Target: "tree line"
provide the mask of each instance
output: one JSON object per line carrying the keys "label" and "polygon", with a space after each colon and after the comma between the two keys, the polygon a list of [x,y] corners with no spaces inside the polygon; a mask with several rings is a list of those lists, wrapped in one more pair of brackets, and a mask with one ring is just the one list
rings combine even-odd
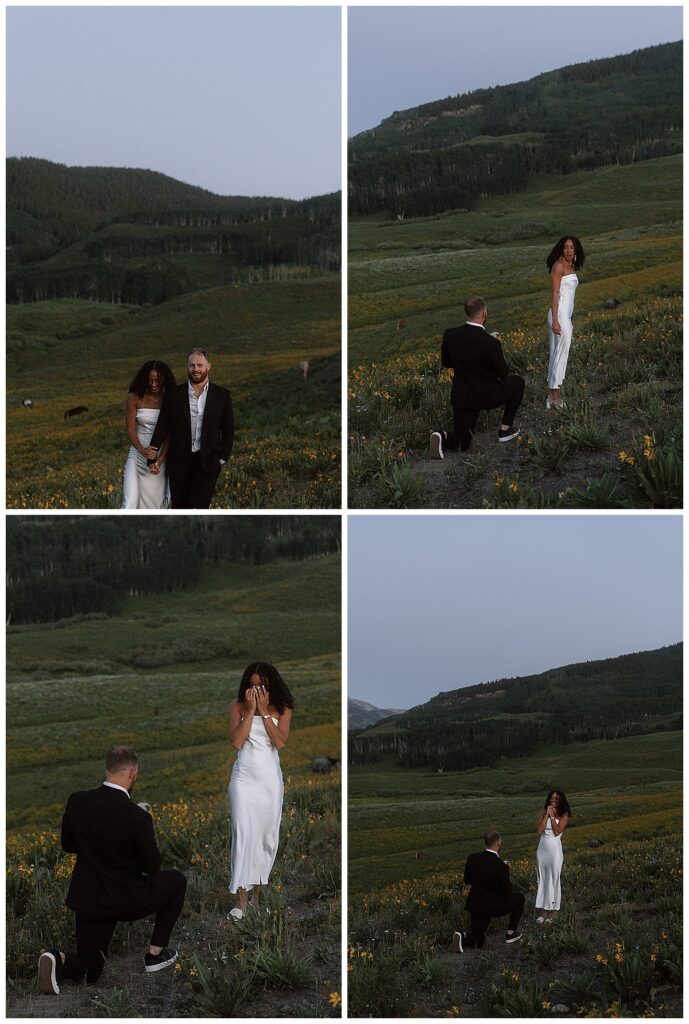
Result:
{"label": "tree line", "polygon": [[106,516],[96,518],[67,516],[50,518],[13,517],[7,527],[7,615],[9,624],[48,622],[83,614],[114,614],[128,595],[177,591],[194,585],[206,565],[247,563],[266,564],[283,558],[299,560],[326,556],[340,551],[340,523],[335,517],[234,517],[201,519],[156,517],[154,521]]}
{"label": "tree line", "polygon": [[682,644],[607,660],[573,665],[539,675],[495,682],[440,694],[427,703],[349,737],[350,759],[354,765],[370,764],[391,756],[403,767],[461,771],[476,767],[492,767],[504,758],[525,756],[546,745],[608,740],[668,729],[682,729]]}
{"label": "tree line", "polygon": [[425,216],[451,209],[471,209],[478,198],[521,190],[532,175],[543,173],[569,173],[617,163],[628,163],[682,152],[682,43],[673,43],[649,48],[620,57],[588,62],[544,74],[526,82],[476,91],[392,114],[378,128],[362,133],[350,141],[349,203],[353,216],[385,211],[393,217]]}

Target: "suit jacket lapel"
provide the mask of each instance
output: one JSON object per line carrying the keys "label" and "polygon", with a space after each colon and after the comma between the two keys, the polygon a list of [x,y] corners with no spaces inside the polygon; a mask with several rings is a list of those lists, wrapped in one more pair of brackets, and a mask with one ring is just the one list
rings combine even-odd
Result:
{"label": "suit jacket lapel", "polygon": [[201,438],[201,448],[204,449],[204,441],[207,441],[208,436],[208,432],[210,428],[210,415],[215,398],[215,385],[209,381],[209,383],[202,425]]}

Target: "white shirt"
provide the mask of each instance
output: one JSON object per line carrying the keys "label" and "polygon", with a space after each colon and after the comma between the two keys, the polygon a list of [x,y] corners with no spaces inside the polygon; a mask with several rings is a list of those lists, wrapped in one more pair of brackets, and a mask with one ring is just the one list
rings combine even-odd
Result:
{"label": "white shirt", "polygon": [[494,850],[490,848],[485,848],[485,852],[489,852],[495,854],[498,858],[499,860],[499,852]]}
{"label": "white shirt", "polygon": [[191,448],[192,452],[198,452],[201,447],[201,436],[203,423],[203,419],[208,391],[209,381],[208,378],[201,394],[197,397],[190,381],[188,385],[188,390],[191,426]]}
{"label": "white shirt", "polygon": [[466,323],[467,325],[481,327],[485,332],[485,328],[484,324],[467,320]]}
{"label": "white shirt", "polygon": [[128,790],[120,785],[116,784],[107,781],[103,781],[103,785],[107,787],[119,790],[126,794],[128,798],[130,798],[130,794]]}

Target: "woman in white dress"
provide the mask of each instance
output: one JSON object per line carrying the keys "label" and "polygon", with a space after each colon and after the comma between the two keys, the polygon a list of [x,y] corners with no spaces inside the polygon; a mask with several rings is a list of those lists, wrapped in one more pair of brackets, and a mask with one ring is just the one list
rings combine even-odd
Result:
{"label": "woman in white dress", "polygon": [[571,810],[565,794],[560,790],[554,790],[549,793],[544,806],[539,815],[536,830],[540,836],[536,854],[537,878],[537,892],[534,906],[540,911],[537,921],[538,925],[553,921],[561,904],[561,872],[563,861],[563,854],[561,837],[571,817]]}
{"label": "woman in white dress", "polygon": [[231,774],[228,789],[231,823],[231,871],[230,892],[237,895],[238,903],[230,912],[231,919],[240,920],[249,908],[248,893],[252,892],[251,906],[258,911],[260,886],[267,884],[278,849],[283,796],[283,781],[278,754],[288,740],[294,702],[288,687],[274,666],[261,662],[249,665],[242,675],[237,699],[230,708],[230,742],[238,752]]}
{"label": "woman in white dress", "polygon": [[584,265],[585,255],[580,240],[575,236],[563,236],[555,245],[546,260],[551,279],[551,306],[548,313],[549,343],[550,353],[548,375],[548,396],[546,402],[546,410],[564,407],[560,396],[560,389],[565,377],[573,330],[572,321],[575,291],[579,282],[577,273]]}
{"label": "woman in white dress", "polygon": [[[136,374],[129,388],[126,410],[126,428],[131,445],[124,468],[122,509],[160,509],[167,506],[169,499],[168,481],[163,466],[167,448],[167,442],[158,450],[150,445],[166,390],[175,386],[175,379],[168,365],[156,359],[145,363]],[[149,467],[147,459],[155,460]]]}

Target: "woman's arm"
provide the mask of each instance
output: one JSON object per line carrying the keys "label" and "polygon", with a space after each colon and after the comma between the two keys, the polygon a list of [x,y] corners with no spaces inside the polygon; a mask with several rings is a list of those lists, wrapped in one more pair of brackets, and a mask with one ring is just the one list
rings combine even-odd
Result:
{"label": "woman's arm", "polygon": [[560,285],[563,273],[563,268],[559,260],[553,266],[551,273],[551,303],[552,325],[553,332],[557,334],[561,333],[558,318],[558,300]]}
{"label": "woman's arm", "polygon": [[276,726],[271,717],[264,717],[270,714],[269,707],[269,694],[265,687],[258,687],[257,702],[258,710],[262,717],[263,725],[272,744],[278,751],[282,749],[286,743],[289,736],[292,714],[292,708],[285,708],[280,717]]}
{"label": "woman's arm", "polygon": [[251,691],[247,691],[247,701],[249,704],[249,710],[245,717],[242,717],[242,709],[238,701],[234,702],[231,707],[229,736],[231,745],[237,750],[241,749],[249,734],[253,718],[255,703],[251,699],[250,695]]}
{"label": "woman's arm", "polygon": [[548,819],[547,809],[543,808],[540,812],[538,817],[536,826],[536,830],[539,835],[542,834],[546,827]]}
{"label": "woman's arm", "polygon": [[134,392],[129,392],[127,397],[126,414],[126,428],[128,437],[131,443],[140,454],[145,458],[155,459],[157,454],[157,449],[150,447],[144,448],[138,438],[137,429],[136,416],[138,404],[138,397]]}
{"label": "woman's arm", "polygon": [[165,459],[169,445],[169,439],[166,439],[161,447],[157,456],[156,455],[155,461],[149,468],[154,475],[160,472],[161,467]]}
{"label": "woman's arm", "polygon": [[559,825],[554,816],[551,820],[552,827],[554,835],[558,835],[562,833],[565,829],[567,825],[569,820],[569,816],[565,814],[559,819]]}

